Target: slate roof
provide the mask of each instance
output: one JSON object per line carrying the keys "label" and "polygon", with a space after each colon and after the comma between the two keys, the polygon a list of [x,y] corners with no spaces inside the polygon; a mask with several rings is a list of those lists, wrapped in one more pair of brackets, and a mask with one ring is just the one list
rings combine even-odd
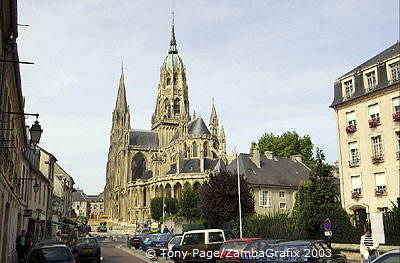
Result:
{"label": "slate roof", "polygon": [[[239,163],[240,173],[244,174],[249,184],[258,185],[294,186],[298,186],[299,182],[309,180],[309,170],[302,164],[289,158],[280,158],[276,157],[272,159],[269,159],[263,156],[261,158],[261,168],[257,167],[250,158],[251,154],[245,154],[241,153],[239,156]],[[225,168],[229,171],[233,172],[237,171],[237,162],[236,158]]]}
{"label": "slate roof", "polygon": [[399,54],[400,52],[400,42],[397,42],[391,46],[375,56],[371,58],[365,62],[340,77],[341,78],[347,75],[355,73],[364,69],[368,67],[384,61],[385,60],[395,56]]}
{"label": "slate roof", "polygon": [[[196,117],[195,119],[191,120],[188,124],[188,133],[191,134],[206,134],[210,135],[211,134],[206,125],[201,117]],[[171,140],[172,142],[180,137],[180,134],[179,129],[174,135]]]}
{"label": "slate roof", "polygon": [[[198,173],[201,171],[200,166],[200,159],[196,158],[192,159],[186,159],[182,160],[182,161],[180,169],[180,173]],[[224,170],[226,166],[223,160],[221,159],[211,159],[205,158],[204,161],[204,169],[207,170]],[[177,170],[176,163],[175,163],[171,165],[171,169],[166,173],[169,174],[175,174]]]}
{"label": "slate roof", "polygon": [[144,173],[144,174],[140,179],[146,180],[152,178],[153,176],[153,174],[151,170],[146,170]]}
{"label": "slate roof", "polygon": [[103,202],[103,199],[98,195],[86,195],[86,200],[89,202]]}
{"label": "slate roof", "polygon": [[130,137],[129,144],[132,145],[150,147],[159,147],[159,140],[158,135],[156,132],[143,130],[132,130],[130,133]]}
{"label": "slate roof", "polygon": [[86,199],[83,193],[78,191],[76,192],[72,192],[72,202],[86,202]]}

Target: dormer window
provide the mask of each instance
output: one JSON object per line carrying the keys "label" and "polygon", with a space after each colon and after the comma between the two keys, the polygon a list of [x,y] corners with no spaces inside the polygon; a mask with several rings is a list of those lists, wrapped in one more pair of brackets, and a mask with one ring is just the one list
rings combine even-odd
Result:
{"label": "dormer window", "polygon": [[367,87],[368,91],[370,91],[376,88],[377,82],[376,84],[376,80],[375,71],[371,71],[373,72],[370,72],[366,74],[367,84],[368,86]]}
{"label": "dormer window", "polygon": [[345,93],[345,97],[346,99],[351,97],[354,93],[353,83],[352,80],[350,80],[345,82],[344,81]]}
{"label": "dormer window", "polygon": [[391,72],[390,78],[391,76],[391,82],[395,82],[400,80],[400,62],[397,62],[393,63],[389,65],[390,69],[390,74]]}

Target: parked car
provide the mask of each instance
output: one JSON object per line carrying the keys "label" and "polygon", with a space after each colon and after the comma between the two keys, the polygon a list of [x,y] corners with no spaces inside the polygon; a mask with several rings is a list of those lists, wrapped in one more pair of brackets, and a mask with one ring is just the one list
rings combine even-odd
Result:
{"label": "parked car", "polygon": [[149,234],[150,236],[150,233],[143,233],[136,235],[129,239],[129,245],[127,246],[134,247],[137,249],[141,248],[143,244],[142,242],[146,239]]}
{"label": "parked car", "polygon": [[182,239],[183,236],[182,235],[179,235],[175,236],[169,241],[167,246],[168,250],[169,251],[173,251],[173,248],[179,246],[180,248],[180,243]]}
{"label": "parked car", "polygon": [[168,240],[166,243],[173,237],[171,234],[167,233],[156,233],[152,234],[149,234],[146,238],[142,243],[142,250],[146,251],[147,250],[150,248],[154,249],[153,248],[153,245],[152,247],[153,242],[160,241],[160,240],[166,238],[164,239]]}
{"label": "parked car", "polygon": [[107,229],[106,225],[100,225],[99,227],[98,225],[97,232],[107,232]]}
{"label": "parked car", "polygon": [[217,251],[226,240],[224,231],[220,229],[206,229],[204,230],[198,230],[188,231],[184,233],[181,242],[180,247],[180,251],[187,253],[186,257],[180,260],[180,262],[188,262],[192,261],[207,262],[214,262],[218,259],[215,257],[209,257],[201,254],[195,255],[192,252],[196,249],[199,251]]}
{"label": "parked car", "polygon": [[392,250],[387,252],[373,260],[372,263],[399,263],[400,261],[400,250],[398,249],[394,250]]}
{"label": "parked car", "polygon": [[237,263],[242,262],[247,262],[246,255],[252,255],[251,253],[254,251],[266,251],[274,244],[282,241],[280,240],[263,240],[259,238],[244,238],[240,239],[235,239],[226,241],[219,249],[221,259],[216,262],[233,262]]}
{"label": "parked car", "polygon": [[249,257],[241,261],[248,263],[271,263],[294,262],[299,263],[303,262],[312,263],[323,263],[327,262],[334,263],[346,263],[347,259],[345,255],[341,254],[340,255],[340,251],[330,248],[326,242],[321,240],[314,241],[295,241],[283,242],[272,244],[262,251],[266,254],[262,256],[259,255],[255,257]]}
{"label": "parked car", "polygon": [[146,247],[146,249],[153,249],[157,255],[162,253],[162,249],[165,249],[165,253],[168,249],[168,244],[171,239],[176,236],[173,234],[164,233],[162,234],[155,234],[153,239],[152,237],[150,242]]}
{"label": "parked car", "polygon": [[57,240],[52,240],[49,239],[45,240],[41,240],[37,241],[34,245],[34,247],[47,245],[58,244],[64,245],[65,243],[61,241]]}
{"label": "parked car", "polygon": [[50,244],[46,245],[42,245],[36,246],[31,249],[27,257],[27,263],[47,263],[51,262],[66,263],[75,263],[73,256],[70,249],[66,245],[62,244]]}
{"label": "parked car", "polygon": [[72,247],[72,252],[75,259],[79,262],[83,260],[92,260],[90,261],[100,262],[101,255],[101,251],[100,246],[96,238],[94,237],[80,237],[82,238],[78,238]]}

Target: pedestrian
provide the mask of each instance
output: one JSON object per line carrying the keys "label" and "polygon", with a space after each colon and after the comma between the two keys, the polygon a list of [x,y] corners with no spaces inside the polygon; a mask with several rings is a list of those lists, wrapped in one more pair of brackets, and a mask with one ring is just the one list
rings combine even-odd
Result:
{"label": "pedestrian", "polygon": [[28,246],[28,239],[26,235],[26,231],[22,229],[21,233],[22,234],[18,236],[16,240],[16,248],[18,256],[18,262],[25,262],[25,256]]}
{"label": "pedestrian", "polygon": [[167,226],[165,226],[163,230],[163,233],[169,233],[169,230]]}
{"label": "pedestrian", "polygon": [[172,225],[168,230],[170,234],[173,234],[174,232],[174,228],[173,230]]}
{"label": "pedestrian", "polygon": [[371,230],[368,229],[362,237],[361,235],[360,245],[360,249],[361,259],[363,263],[368,263],[374,260],[378,255],[378,251],[379,243],[376,238],[372,235]]}

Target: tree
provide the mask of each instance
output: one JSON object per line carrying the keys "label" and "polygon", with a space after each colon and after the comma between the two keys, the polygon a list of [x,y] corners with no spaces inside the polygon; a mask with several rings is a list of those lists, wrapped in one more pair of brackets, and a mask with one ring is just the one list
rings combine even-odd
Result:
{"label": "tree", "polygon": [[[157,197],[152,199],[150,205],[151,209],[151,215],[152,219],[159,221],[162,218],[163,214],[162,206],[163,204],[163,198],[161,197]],[[165,197],[165,216],[177,214],[177,199],[168,197]]]}
{"label": "tree", "polygon": [[[210,175],[208,182],[204,184],[203,197],[201,208],[203,215],[211,227],[222,227],[223,223],[238,219],[239,218],[238,193],[238,188],[237,175],[229,172],[222,171],[216,175]],[[254,198],[250,188],[242,174],[240,177],[241,198],[242,218],[255,213],[254,202]]]}
{"label": "tree", "polygon": [[311,166],[313,163],[313,144],[310,137],[308,135],[300,136],[294,131],[288,131],[280,135],[275,135],[272,133],[267,133],[262,136],[257,143],[252,141],[252,148],[258,145],[261,154],[267,151],[272,151],[275,156],[280,157],[289,157],[295,154],[301,154],[303,161],[306,166]]}
{"label": "tree", "polygon": [[296,195],[296,199],[293,211],[293,215],[300,230],[304,230],[309,234],[310,238],[322,238],[322,225],[324,220],[328,218],[331,220],[334,236],[344,238],[352,238],[351,233],[355,233],[355,228],[351,225],[349,217],[347,213],[342,207],[339,200],[339,194],[340,194],[337,182],[332,173],[333,167],[325,162],[325,156],[322,150],[317,148],[316,153],[315,162],[310,171],[310,182],[304,182],[299,185],[299,189]]}
{"label": "tree", "polygon": [[179,200],[178,201],[178,215],[186,217],[187,219],[191,221],[191,220],[200,219],[201,217],[201,211],[199,208],[201,202],[201,198],[199,193],[193,190],[192,186],[188,185],[183,188],[182,194]]}

